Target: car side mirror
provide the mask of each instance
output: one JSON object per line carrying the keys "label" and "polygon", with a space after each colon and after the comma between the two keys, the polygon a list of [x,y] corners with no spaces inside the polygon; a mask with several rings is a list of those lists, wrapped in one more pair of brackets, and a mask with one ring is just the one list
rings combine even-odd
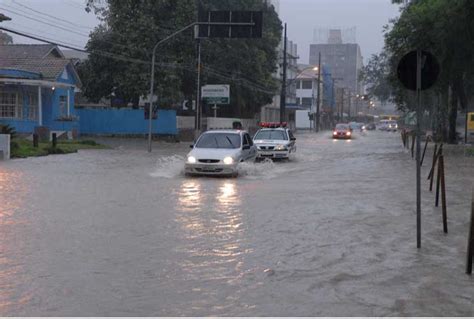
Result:
{"label": "car side mirror", "polygon": [[190,148],[194,148],[194,144],[192,144],[191,143]]}
{"label": "car side mirror", "polygon": [[296,139],[297,138],[293,137],[289,139],[292,141],[295,141]]}
{"label": "car side mirror", "polygon": [[250,149],[250,145],[244,145],[242,149],[245,150],[249,150]]}

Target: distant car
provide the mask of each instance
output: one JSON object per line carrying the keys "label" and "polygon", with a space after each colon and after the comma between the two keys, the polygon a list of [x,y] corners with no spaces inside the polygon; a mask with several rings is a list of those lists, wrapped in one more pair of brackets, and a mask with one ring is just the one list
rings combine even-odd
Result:
{"label": "distant car", "polygon": [[265,158],[276,159],[289,159],[291,155],[296,152],[296,139],[289,128],[269,125],[263,125],[267,128],[262,128],[256,133],[253,139],[254,142],[257,147],[257,161]]}
{"label": "distant car", "polygon": [[334,130],[333,131],[333,139],[351,139],[352,137],[352,131],[349,125],[348,124],[344,124],[340,123],[342,124],[337,124]]}
{"label": "distant car", "polygon": [[366,125],[365,126],[366,130],[374,130],[376,129],[376,125],[374,123],[370,123]]}
{"label": "distant car", "polygon": [[382,131],[387,131],[388,129],[388,124],[389,120],[381,120],[377,126],[378,129]]}
{"label": "distant car", "polygon": [[360,130],[360,123],[355,122],[351,122],[348,124],[351,130]]}
{"label": "distant car", "polygon": [[185,169],[186,175],[217,175],[238,176],[238,164],[245,161],[254,161],[257,155],[257,149],[248,133],[240,130],[217,130],[213,131],[208,131],[204,133],[199,137],[194,145],[191,145],[192,151],[186,156]]}

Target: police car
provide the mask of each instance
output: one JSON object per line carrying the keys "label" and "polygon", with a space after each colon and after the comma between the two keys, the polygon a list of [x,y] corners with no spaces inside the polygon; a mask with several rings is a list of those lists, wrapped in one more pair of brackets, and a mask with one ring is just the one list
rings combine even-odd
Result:
{"label": "police car", "polygon": [[289,128],[287,128],[287,122],[279,123],[273,123],[263,122],[265,123],[260,123],[261,129],[255,134],[253,139],[254,143],[257,147],[257,160],[261,160],[266,158],[273,159],[289,159],[291,155],[296,152],[296,145],[295,143],[296,139]]}

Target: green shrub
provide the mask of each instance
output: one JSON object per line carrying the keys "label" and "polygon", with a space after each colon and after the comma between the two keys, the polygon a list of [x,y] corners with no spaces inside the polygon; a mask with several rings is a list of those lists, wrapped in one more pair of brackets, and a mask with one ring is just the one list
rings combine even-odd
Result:
{"label": "green shrub", "polygon": [[13,141],[10,142],[10,147],[11,151],[18,150],[20,147],[21,146],[17,143],[19,142]]}
{"label": "green shrub", "polygon": [[77,143],[85,145],[95,146],[100,145],[93,140],[82,140]]}
{"label": "green shrub", "polygon": [[49,147],[44,149],[46,150],[48,154],[65,154],[65,151],[62,149],[57,147],[53,148],[55,147]]}
{"label": "green shrub", "polygon": [[10,138],[12,139],[16,137],[16,132],[14,128],[9,125],[5,124],[0,124],[0,134],[10,134]]}

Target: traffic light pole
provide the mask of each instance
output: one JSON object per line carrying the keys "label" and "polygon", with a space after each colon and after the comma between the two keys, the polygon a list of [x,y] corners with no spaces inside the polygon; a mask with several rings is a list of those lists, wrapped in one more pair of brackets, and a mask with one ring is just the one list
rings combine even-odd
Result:
{"label": "traffic light pole", "polygon": [[280,102],[280,123],[281,123],[285,122],[286,104],[286,92],[287,86],[286,88],[287,67],[287,25],[285,22],[284,31],[284,39],[283,60],[283,74],[281,91]]}
{"label": "traffic light pole", "polygon": [[319,52],[318,68],[318,72],[317,91],[317,101],[316,120],[315,131],[318,132],[319,132],[320,128],[320,101],[321,103],[320,91],[321,71],[321,52]]}

